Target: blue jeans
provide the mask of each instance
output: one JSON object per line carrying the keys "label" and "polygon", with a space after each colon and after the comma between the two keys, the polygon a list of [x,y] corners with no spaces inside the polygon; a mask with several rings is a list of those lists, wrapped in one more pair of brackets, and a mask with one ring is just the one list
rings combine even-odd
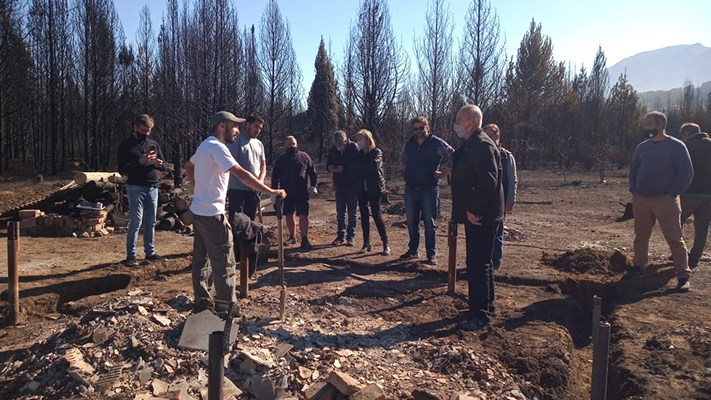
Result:
{"label": "blue jeans", "polygon": [[[335,195],[336,199],[337,219],[337,230],[338,228],[337,238],[342,239],[346,238],[350,239],[354,238],[355,234],[357,219],[357,194],[355,189],[349,188],[336,188]],[[348,217],[348,224],[346,229],[346,214]]]}
{"label": "blue jeans", "polygon": [[419,253],[420,231],[420,221],[424,220],[425,230],[425,245],[428,258],[436,256],[436,227],[437,211],[439,195],[439,187],[435,186],[418,190],[410,186],[406,186],[405,193],[405,204],[409,236],[409,252],[412,254]]}
{"label": "blue jeans", "polygon": [[144,227],[144,246],[146,257],[149,257],[155,254],[155,250],[154,245],[156,214],[158,206],[158,188],[146,186],[128,185],[129,211],[130,221],[127,234],[127,257],[136,257],[136,248],[139,230],[142,222]]}
{"label": "blue jeans", "polygon": [[496,234],[494,246],[492,256],[492,265],[494,269],[498,269],[502,264],[503,258],[504,236],[504,220],[502,219],[500,223]]}

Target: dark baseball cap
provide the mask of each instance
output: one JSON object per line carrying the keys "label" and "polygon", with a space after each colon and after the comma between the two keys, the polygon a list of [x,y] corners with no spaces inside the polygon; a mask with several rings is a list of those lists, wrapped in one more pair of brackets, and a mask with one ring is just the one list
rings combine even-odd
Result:
{"label": "dark baseball cap", "polygon": [[235,115],[227,111],[220,111],[215,113],[211,121],[211,126],[214,126],[220,123],[226,122],[243,123],[245,122],[245,119],[236,117]]}

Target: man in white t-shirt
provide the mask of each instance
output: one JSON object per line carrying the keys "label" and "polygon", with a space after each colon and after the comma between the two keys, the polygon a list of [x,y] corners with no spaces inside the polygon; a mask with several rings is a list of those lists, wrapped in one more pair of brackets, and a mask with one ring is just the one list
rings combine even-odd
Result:
{"label": "man in white t-shirt", "polygon": [[233,143],[239,131],[238,125],[246,121],[226,111],[220,111],[213,116],[211,123],[212,135],[205,139],[185,166],[188,178],[194,185],[194,196],[190,209],[194,215],[194,240],[192,270],[192,279],[195,298],[195,313],[213,307],[213,301],[209,292],[208,281],[211,275],[215,283],[216,299],[223,301],[236,301],[235,288],[235,260],[233,252],[232,232],[225,209],[229,178],[231,173],[248,187],[275,196],[287,197],[283,190],[275,190],[263,184],[249,172],[241,167],[230,153],[225,143]]}

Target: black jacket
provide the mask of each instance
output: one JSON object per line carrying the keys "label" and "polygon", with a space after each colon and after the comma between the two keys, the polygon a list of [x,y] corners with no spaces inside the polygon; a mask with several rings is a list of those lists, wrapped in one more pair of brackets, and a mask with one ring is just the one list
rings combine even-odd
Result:
{"label": "black jacket", "polygon": [[249,246],[251,252],[257,252],[263,240],[263,225],[250,219],[245,213],[235,213],[230,222],[232,228],[234,247],[239,252],[239,242],[242,241],[246,242]]}
{"label": "black jacket", "polygon": [[287,196],[295,199],[308,198],[308,181],[310,178],[311,186],[317,186],[317,176],[314,164],[312,160],[308,154],[295,148],[289,148],[286,152],[278,157],[275,162],[272,172],[271,187],[284,189],[287,193]]}
{"label": "black jacket", "polygon": [[353,157],[358,153],[358,148],[356,144],[352,142],[348,142],[342,154],[334,145],[329,149],[327,161],[327,165],[332,165],[336,167],[343,166],[344,170],[343,172],[333,174],[334,188],[348,188],[353,187],[354,182],[350,168]]}
{"label": "black jacket", "polygon": [[455,222],[460,223],[467,221],[466,211],[481,217],[483,223],[500,221],[504,214],[504,201],[502,180],[503,172],[499,150],[492,140],[480,129],[479,129],[455,151],[451,182],[452,190],[452,217]]}
{"label": "black jacket", "polygon": [[692,181],[686,192],[689,195],[711,195],[711,139],[707,133],[700,132],[689,138],[685,143],[689,152],[693,166],[694,174]]}
{"label": "black jacket", "polygon": [[[160,181],[161,176],[160,171],[167,171],[167,164],[160,147],[157,142],[153,140],[149,137],[142,140],[137,139],[134,132],[120,143],[118,151],[118,170],[121,175],[127,176],[127,183],[132,185],[157,187]],[[155,151],[158,158],[165,162],[160,168],[156,167],[152,164],[144,165],[140,164],[139,159],[150,151],[151,146],[155,146]]]}
{"label": "black jacket", "polygon": [[367,152],[359,151],[354,157],[351,166],[352,172],[356,186],[359,191],[366,190],[370,197],[377,197],[383,194],[385,187],[385,180],[383,171],[382,152],[379,148],[374,148]]}

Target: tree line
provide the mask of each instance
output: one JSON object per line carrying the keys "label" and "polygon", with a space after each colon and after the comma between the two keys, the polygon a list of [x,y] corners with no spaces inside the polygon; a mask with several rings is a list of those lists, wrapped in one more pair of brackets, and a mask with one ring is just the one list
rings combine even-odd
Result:
{"label": "tree line", "polygon": [[[140,24],[133,41],[127,40],[112,0],[0,0],[0,175],[31,166],[33,173],[57,174],[69,170],[114,170],[116,145],[129,131],[133,114],[150,113],[157,122],[153,132],[172,160],[183,161],[208,134],[211,114],[224,108],[241,115],[260,113],[266,121],[262,136],[270,162],[281,150],[282,137],[295,134],[320,160],[324,157],[333,130],[341,128],[352,134],[361,127],[372,131],[388,160],[390,174],[397,169],[397,152],[411,134],[410,121],[417,114],[428,116],[433,132],[456,144],[451,125],[458,108],[470,102],[482,107],[486,123],[497,122],[503,131],[502,143],[514,153],[523,169],[554,163],[565,169],[577,164],[599,171],[603,180],[608,168],[625,166],[641,137],[639,123],[645,109],[625,75],[608,77],[605,53],[600,47],[590,70],[553,59],[553,42],[533,19],[515,55],[507,55],[497,13],[488,0],[470,0],[465,25],[455,32],[453,12],[445,0],[430,0],[422,15],[423,29],[415,34],[411,58],[391,24],[387,0],[361,0],[342,53],[335,55],[323,39],[318,45],[314,65],[316,75],[308,93],[302,92],[302,74],[296,59],[288,18],[282,14],[277,0],[269,0],[258,24],[242,24],[231,0],[166,0],[166,12],[159,27],[154,27],[147,5],[138,14]],[[703,99],[689,82],[680,101],[660,107],[670,115],[670,132],[687,120],[711,125],[711,98]]]}

